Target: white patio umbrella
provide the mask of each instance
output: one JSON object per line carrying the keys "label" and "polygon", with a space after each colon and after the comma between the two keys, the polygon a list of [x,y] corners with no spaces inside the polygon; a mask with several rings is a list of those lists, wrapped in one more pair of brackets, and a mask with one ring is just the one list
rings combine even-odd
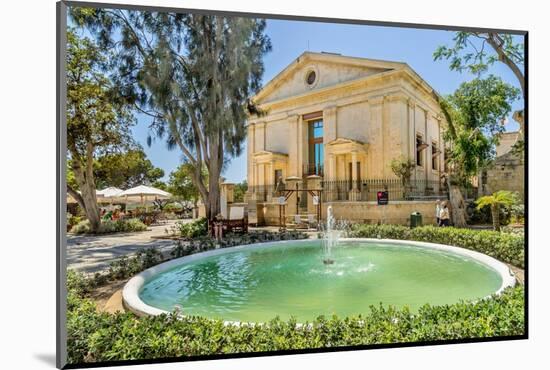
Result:
{"label": "white patio umbrella", "polygon": [[118,196],[126,197],[126,199],[139,197],[143,206],[148,197],[154,197],[154,199],[167,199],[173,196],[169,193],[160,189],[144,185],[140,185],[135,187],[121,192]]}
{"label": "white patio umbrella", "polygon": [[119,194],[123,192],[123,190],[116,187],[108,187],[101,190],[96,191],[97,198],[98,202],[103,202],[101,203],[109,202],[109,206],[108,209],[113,209],[113,202],[121,203],[125,203],[125,198],[119,196]]}
{"label": "white patio umbrella", "polygon": [[97,195],[100,196],[107,198],[118,197],[123,191],[123,190],[116,187],[108,187],[104,189],[96,192]]}

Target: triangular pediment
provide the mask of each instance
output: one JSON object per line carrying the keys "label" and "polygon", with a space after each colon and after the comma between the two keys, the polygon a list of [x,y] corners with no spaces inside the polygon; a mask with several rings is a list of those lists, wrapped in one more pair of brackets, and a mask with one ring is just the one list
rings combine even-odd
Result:
{"label": "triangular pediment", "polygon": [[[296,59],[288,66],[264,86],[262,90],[253,98],[256,103],[261,104],[297,96],[320,89],[327,88],[373,75],[403,68],[406,63],[392,62],[363,58],[343,56],[338,54],[305,52]],[[310,76],[311,72],[315,75]]]}

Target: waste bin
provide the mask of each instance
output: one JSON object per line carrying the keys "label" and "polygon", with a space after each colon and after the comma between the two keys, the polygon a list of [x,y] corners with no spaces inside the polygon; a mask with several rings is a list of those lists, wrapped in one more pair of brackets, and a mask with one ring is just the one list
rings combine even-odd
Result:
{"label": "waste bin", "polygon": [[421,213],[417,212],[413,212],[410,216],[410,227],[412,228],[420,226],[422,226],[422,217]]}

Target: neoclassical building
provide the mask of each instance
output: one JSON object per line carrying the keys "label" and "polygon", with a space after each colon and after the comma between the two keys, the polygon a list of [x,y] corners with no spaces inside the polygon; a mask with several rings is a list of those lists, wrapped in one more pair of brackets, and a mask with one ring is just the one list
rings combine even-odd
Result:
{"label": "neoclassical building", "polygon": [[[377,221],[363,215],[372,204],[372,192],[384,187],[391,189],[399,180],[391,170],[390,163],[393,159],[404,158],[414,161],[411,189],[389,195],[398,202],[411,201],[419,202],[422,195],[436,197],[441,191],[441,179],[444,172],[444,149],[443,134],[445,123],[436,100],[436,93],[417,73],[405,63],[344,56],[330,53],[305,52],[269,82],[252,100],[266,113],[260,116],[250,117],[248,127],[247,179],[249,187],[248,199],[261,204],[259,219],[269,213],[269,205],[274,202],[272,195],[278,184],[299,182],[301,187],[313,187],[308,181],[325,190],[324,202],[342,202],[358,209],[359,219],[366,221]],[[289,200],[289,214],[311,211],[309,196],[305,193],[297,202]],[[419,194],[417,184],[424,184]],[[301,209],[291,208],[295,202]],[[414,199],[408,195],[415,193]]]}

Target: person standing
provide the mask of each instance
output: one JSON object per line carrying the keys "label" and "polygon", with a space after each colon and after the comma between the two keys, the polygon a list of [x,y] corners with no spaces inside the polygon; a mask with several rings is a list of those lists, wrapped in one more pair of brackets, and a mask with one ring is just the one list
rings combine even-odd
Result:
{"label": "person standing", "polygon": [[450,226],[450,214],[447,202],[444,202],[443,206],[440,212],[440,226],[445,227]]}
{"label": "person standing", "polygon": [[436,222],[437,226],[441,226],[440,223],[440,213],[442,208],[441,205],[441,201],[438,199],[437,198],[435,212]]}

